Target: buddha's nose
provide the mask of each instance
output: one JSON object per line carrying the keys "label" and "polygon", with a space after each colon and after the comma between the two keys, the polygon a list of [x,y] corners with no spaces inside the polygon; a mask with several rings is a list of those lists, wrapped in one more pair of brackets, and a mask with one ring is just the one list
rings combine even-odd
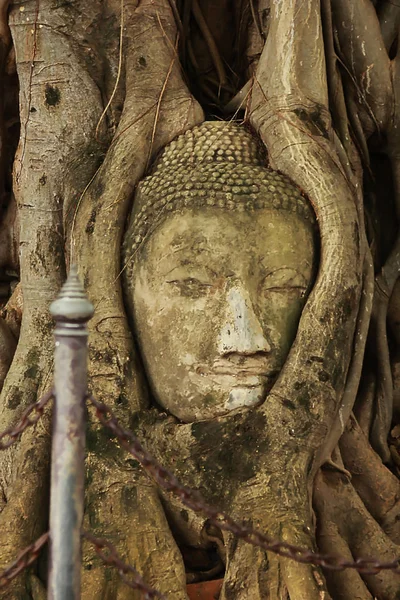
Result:
{"label": "buddha's nose", "polygon": [[248,355],[262,352],[266,353],[270,352],[271,348],[265,336],[259,321],[254,311],[252,303],[248,292],[239,285],[235,285],[228,290],[226,298],[226,304],[225,317],[218,338],[218,350],[221,355],[235,353]]}

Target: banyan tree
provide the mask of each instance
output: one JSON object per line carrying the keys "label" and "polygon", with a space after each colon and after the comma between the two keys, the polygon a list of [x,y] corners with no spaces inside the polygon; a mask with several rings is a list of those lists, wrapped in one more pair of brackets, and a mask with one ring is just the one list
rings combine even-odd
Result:
{"label": "banyan tree", "polygon": [[[53,323],[48,310],[73,263],[96,310],[89,327],[90,389],[181,482],[200,492],[206,501],[276,539],[350,560],[365,556],[387,561],[399,556],[400,436],[400,287],[396,284],[400,266],[398,223],[400,216],[400,78],[399,55],[400,5],[388,0],[23,0],[1,3],[0,197],[1,201],[0,273],[2,282],[0,431],[17,423],[25,407],[51,388],[53,363]],[[220,600],[373,600],[393,600],[400,595],[400,575],[389,570],[375,574],[328,570],[286,559],[238,540],[164,493],[88,410],[85,528],[113,542],[121,556],[141,573],[146,582],[172,599],[188,599],[188,583],[221,579]],[[51,423],[50,408],[35,428],[25,431],[19,442],[0,454],[0,565],[4,566],[47,528]],[[83,544],[82,598],[140,598]],[[46,559],[44,555],[7,588],[0,597],[38,600],[46,596]]]}

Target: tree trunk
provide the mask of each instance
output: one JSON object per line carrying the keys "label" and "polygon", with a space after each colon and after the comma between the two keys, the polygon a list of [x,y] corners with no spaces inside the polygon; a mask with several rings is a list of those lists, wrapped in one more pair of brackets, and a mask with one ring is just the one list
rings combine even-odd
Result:
{"label": "tree trunk", "polygon": [[[20,0],[9,5],[4,1],[0,15],[0,167],[2,214],[0,252],[0,291],[4,288],[0,326],[1,368],[0,431],[17,422],[24,408],[51,387],[53,344],[49,306],[64,280],[70,264],[75,263],[96,313],[90,323],[90,387],[96,397],[111,406],[122,423],[133,428],[151,452],[186,484],[199,488],[208,501],[286,542],[347,557],[374,556],[390,561],[399,554],[399,377],[400,245],[397,226],[400,215],[400,77],[398,51],[400,8],[390,1],[352,0],[249,0]],[[121,244],[136,187],[168,142],[208,119],[235,120],[246,125],[266,148],[269,167],[287,175],[310,201],[319,225],[320,261],[317,279],[303,311],[295,341],[276,385],[260,409],[196,424],[182,424],[154,410],[123,296]],[[112,441],[91,413],[88,435],[85,527],[111,540],[124,558],[169,599],[188,599],[189,561],[174,529],[173,507],[203,531],[207,524],[177,502],[162,495],[154,482]],[[225,561],[221,600],[396,599],[400,592],[400,576],[388,570],[376,575],[329,571],[281,558],[214,530],[209,533]],[[37,428],[24,433],[17,445],[0,454],[0,565],[4,566],[46,529],[49,477],[50,409]],[[139,598],[84,545],[82,598]],[[29,570],[22,573],[0,597],[25,600],[45,597],[44,561]],[[249,480],[223,462],[226,455],[253,472]],[[288,437],[274,424],[285,422]]]}

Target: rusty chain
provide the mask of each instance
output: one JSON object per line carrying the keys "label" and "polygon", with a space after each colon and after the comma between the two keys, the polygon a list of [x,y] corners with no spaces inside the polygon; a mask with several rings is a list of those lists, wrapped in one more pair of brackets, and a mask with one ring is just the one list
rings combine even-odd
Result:
{"label": "rusty chain", "polygon": [[42,535],[33,543],[26,547],[10,565],[0,573],[0,590],[8,586],[11,581],[22,571],[33,563],[37,558],[42,548],[47,542],[50,534],[47,532]]}
{"label": "rusty chain", "polygon": [[[145,600],[152,600],[157,598],[163,600],[165,600],[165,596],[156,590],[153,589],[148,586],[138,572],[131,566],[123,562],[119,556],[114,546],[108,541],[102,538],[98,538],[88,532],[83,531],[82,536],[95,546],[94,547],[97,554],[103,562],[105,564],[116,568],[121,578],[126,585],[141,592],[144,596]],[[102,551],[105,549],[109,550],[107,554]]]}
{"label": "rusty chain", "polygon": [[390,570],[400,574],[400,557],[392,561],[382,562],[374,558],[359,558],[354,561],[350,561],[342,557],[330,554],[315,553],[308,549],[277,540],[272,540],[263,533],[239,523],[225,513],[207,504],[199,493],[181,484],[173,474],[157,462],[154,457],[147,452],[131,431],[125,429],[121,426],[110,408],[91,396],[87,397],[96,410],[96,414],[100,421],[112,431],[117,438],[121,446],[127,450],[151,475],[157,484],[165,490],[179,497],[183,504],[197,513],[201,513],[209,519],[211,523],[221,529],[229,532],[250,544],[301,563],[317,565],[327,569],[339,571],[349,568],[365,574],[375,574],[383,570]]}
{"label": "rusty chain", "polygon": [[[178,496],[185,506],[204,515],[215,525],[221,529],[229,532],[248,543],[302,563],[318,565],[324,568],[337,571],[350,568],[364,574],[375,574],[383,570],[391,570],[400,574],[400,557],[392,561],[382,562],[374,558],[361,558],[351,561],[339,556],[312,552],[308,549],[277,540],[272,540],[263,533],[239,523],[223,512],[207,504],[199,493],[181,484],[173,474],[157,462],[152,455],[148,453],[132,432],[122,427],[109,407],[98,401],[92,396],[87,397],[96,410],[98,419],[112,431],[120,443],[146,470],[160,487]],[[82,532],[83,537],[93,544],[97,554],[105,564],[116,568],[121,578],[128,586],[141,592],[146,600],[165,599],[164,595],[149,587],[133,567],[123,562],[112,544],[104,539],[98,538],[87,532]],[[24,412],[18,425],[5,431],[0,434],[0,451],[12,445],[26,428],[38,422],[48,402],[53,396],[53,391],[49,391],[37,402],[29,406]],[[48,540],[50,534],[46,532],[33,543],[26,547],[10,565],[0,573],[0,590],[4,588],[23,570],[32,564],[37,558],[42,548]],[[8,442],[1,442],[4,437],[9,437]],[[37,412],[34,417],[29,417],[33,411]]]}
{"label": "rusty chain", "polygon": [[[44,409],[54,394],[51,389],[38,401],[27,407],[17,425],[8,428],[0,434],[0,450],[4,450],[8,448],[19,439],[20,435],[30,426],[35,425],[43,415]],[[17,557],[10,565],[0,572],[0,590],[8,586],[13,579],[22,571],[33,563],[37,558],[42,548],[48,540],[49,534],[47,531],[34,542],[21,551]],[[5,438],[9,438],[5,442],[1,441]],[[33,412],[37,413],[34,416],[30,416]]]}
{"label": "rusty chain", "polygon": [[[42,416],[46,405],[53,398],[54,394],[53,390],[51,390],[44,394],[40,400],[27,407],[25,411],[24,411],[20,420],[16,426],[12,426],[5,430],[0,435],[0,450],[4,450],[8,448],[18,440],[20,436],[28,427],[36,424]],[[4,442],[2,441],[5,437],[9,439]],[[30,415],[34,412],[36,413],[31,417]]]}

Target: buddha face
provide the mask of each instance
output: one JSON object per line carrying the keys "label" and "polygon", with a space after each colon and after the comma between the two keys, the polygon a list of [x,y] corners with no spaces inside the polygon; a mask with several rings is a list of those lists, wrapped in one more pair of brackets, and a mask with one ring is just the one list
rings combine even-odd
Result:
{"label": "buddha face", "polygon": [[313,277],[314,245],[311,225],[294,213],[263,208],[250,212],[229,211],[211,207],[185,209],[170,216],[155,229],[138,254],[133,283],[133,302],[135,326],[147,374],[155,399],[164,409],[184,422],[208,419],[239,409],[256,406],[264,402],[284,363],[295,337],[299,320]]}

